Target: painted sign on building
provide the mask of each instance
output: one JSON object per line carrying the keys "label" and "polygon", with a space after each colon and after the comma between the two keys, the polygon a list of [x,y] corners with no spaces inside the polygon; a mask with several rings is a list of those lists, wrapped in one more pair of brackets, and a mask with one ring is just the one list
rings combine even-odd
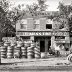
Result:
{"label": "painted sign on building", "polygon": [[24,36],[33,36],[31,35],[38,36],[51,36],[51,32],[17,32],[16,36],[17,35]]}

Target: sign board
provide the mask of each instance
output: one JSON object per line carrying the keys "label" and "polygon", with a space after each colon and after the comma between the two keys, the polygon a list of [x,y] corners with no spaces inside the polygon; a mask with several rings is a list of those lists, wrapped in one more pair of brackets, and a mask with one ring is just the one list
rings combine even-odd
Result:
{"label": "sign board", "polygon": [[54,35],[57,36],[69,36],[69,32],[55,32]]}
{"label": "sign board", "polygon": [[64,41],[54,41],[57,43],[65,43],[65,39]]}
{"label": "sign board", "polygon": [[17,35],[22,36],[51,36],[51,32],[17,32],[16,35],[19,36]]}
{"label": "sign board", "polygon": [[16,38],[14,37],[3,37],[2,39],[5,43],[5,41],[14,42],[16,41]]}

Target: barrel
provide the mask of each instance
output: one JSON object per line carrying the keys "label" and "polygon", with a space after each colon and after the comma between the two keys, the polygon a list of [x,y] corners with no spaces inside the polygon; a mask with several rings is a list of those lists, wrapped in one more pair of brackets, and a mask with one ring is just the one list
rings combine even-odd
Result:
{"label": "barrel", "polygon": [[12,46],[8,46],[7,49],[7,58],[13,58],[14,47]]}
{"label": "barrel", "polygon": [[14,58],[21,58],[21,46],[19,45],[17,46],[15,46],[14,49]]}
{"label": "barrel", "polygon": [[40,57],[40,47],[35,47],[34,50],[36,60],[37,59],[41,58]]}
{"label": "barrel", "polygon": [[25,47],[21,47],[21,50],[22,58],[27,58],[27,48]]}
{"label": "barrel", "polygon": [[8,46],[6,47],[10,46],[11,43],[10,42],[6,42],[5,41],[4,46]]}
{"label": "barrel", "polygon": [[3,46],[0,47],[1,49],[1,58],[6,58],[7,56],[7,47]]}
{"label": "barrel", "polygon": [[27,50],[27,58],[31,59],[34,58],[34,47],[28,47]]}

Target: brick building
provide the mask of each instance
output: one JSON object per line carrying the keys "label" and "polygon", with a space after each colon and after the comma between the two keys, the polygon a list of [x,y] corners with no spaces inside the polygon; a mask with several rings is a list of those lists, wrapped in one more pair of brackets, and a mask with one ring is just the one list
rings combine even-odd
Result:
{"label": "brick building", "polygon": [[54,44],[54,43],[59,44],[61,44],[68,48],[69,48],[70,44],[69,33],[68,21],[64,18],[60,18],[60,21],[56,21],[58,20],[53,18],[53,19],[49,18],[49,15],[54,13],[52,12],[50,12],[50,14],[46,12],[43,14],[42,12],[42,14],[35,17],[30,16],[21,18],[21,20],[18,20],[16,24],[16,36],[18,36],[22,37],[24,41],[34,40],[35,42],[39,42],[40,46],[40,51],[43,52],[48,52],[48,51],[50,47],[53,48]]}

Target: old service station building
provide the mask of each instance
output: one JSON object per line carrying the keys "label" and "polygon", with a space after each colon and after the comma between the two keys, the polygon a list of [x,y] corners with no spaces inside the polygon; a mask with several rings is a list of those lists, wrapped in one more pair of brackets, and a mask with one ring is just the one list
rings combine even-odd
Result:
{"label": "old service station building", "polygon": [[[42,14],[40,13],[41,14],[35,17],[29,16],[31,15],[21,18],[21,20],[18,20],[17,24],[16,22],[16,36],[18,36],[22,37],[24,41],[34,40],[35,42],[39,42],[40,46],[40,51],[43,52],[48,52],[48,51],[50,47],[53,48],[54,44],[54,43],[59,44],[63,44],[65,48],[66,46],[68,49],[70,45],[69,32],[68,26],[68,22],[65,18],[61,18],[62,22],[63,23],[65,23],[63,27],[63,24],[59,21],[56,20],[58,19],[53,20],[55,19],[51,19],[47,16],[49,16],[49,13],[43,12]],[[62,26],[62,28],[60,28],[60,26],[61,24]],[[50,14],[53,14],[51,11]]]}

